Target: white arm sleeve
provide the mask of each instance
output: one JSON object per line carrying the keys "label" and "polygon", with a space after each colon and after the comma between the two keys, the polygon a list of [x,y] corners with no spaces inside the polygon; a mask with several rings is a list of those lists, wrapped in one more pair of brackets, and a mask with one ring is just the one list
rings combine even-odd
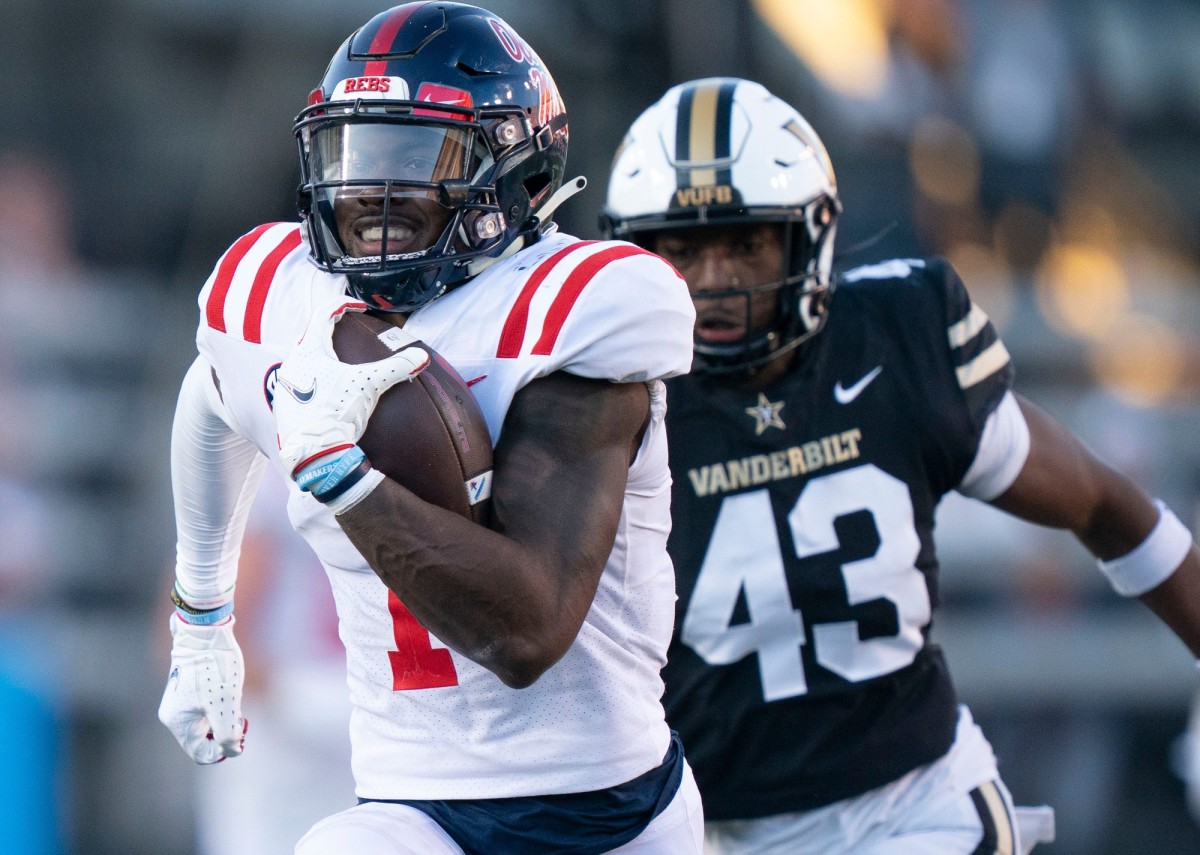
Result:
{"label": "white arm sleeve", "polygon": [[177,536],[176,578],[180,594],[196,608],[212,608],[227,603],[232,596],[242,539],[252,502],[261,481],[267,460],[249,440],[232,430],[221,415],[224,408],[214,384],[208,363],[198,356],[183,379],[174,419],[171,446],[171,468]]}
{"label": "white arm sleeve", "polygon": [[957,489],[964,495],[985,501],[995,499],[1011,486],[1021,472],[1030,450],[1030,437],[1028,425],[1013,392],[1007,391],[1001,401],[988,417],[983,430],[975,458]]}

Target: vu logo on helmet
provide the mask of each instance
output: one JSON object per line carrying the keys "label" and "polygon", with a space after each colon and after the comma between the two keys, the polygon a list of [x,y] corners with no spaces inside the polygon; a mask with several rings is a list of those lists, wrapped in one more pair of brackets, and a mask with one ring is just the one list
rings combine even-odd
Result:
{"label": "vu logo on helmet", "polygon": [[703,205],[727,205],[734,204],[734,189],[728,185],[717,185],[719,186],[695,187],[678,188],[675,193],[675,204],[679,207],[691,207]]}
{"label": "vu logo on helmet", "polygon": [[833,170],[822,142],[799,113],[755,82],[733,78],[709,78],[676,85],[635,120],[614,159],[601,226],[606,235],[652,247],[658,235],[716,227],[769,226],[779,230],[781,265],[777,276],[752,286],[692,295],[700,311],[702,303],[741,300],[748,319],[757,294],[775,293],[777,309],[769,326],[758,328],[748,322],[738,339],[719,341],[696,337],[694,371],[731,372],[753,369],[794,350],[822,330],[833,285],[832,266],[837,217],[841,209]]}

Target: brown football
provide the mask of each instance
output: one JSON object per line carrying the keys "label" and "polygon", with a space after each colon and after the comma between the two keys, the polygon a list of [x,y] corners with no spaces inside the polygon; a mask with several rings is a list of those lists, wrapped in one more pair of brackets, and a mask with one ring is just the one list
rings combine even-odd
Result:
{"label": "brown football", "polygon": [[[416,343],[430,354],[431,362],[412,382],[400,382],[382,394],[359,443],[373,466],[421,498],[483,524],[487,522],[490,504],[492,449],[486,420],[468,385],[447,362],[423,342]],[[396,328],[386,320],[367,314],[347,311],[334,328],[333,347],[340,361],[355,364],[381,360],[395,352],[380,336]]]}

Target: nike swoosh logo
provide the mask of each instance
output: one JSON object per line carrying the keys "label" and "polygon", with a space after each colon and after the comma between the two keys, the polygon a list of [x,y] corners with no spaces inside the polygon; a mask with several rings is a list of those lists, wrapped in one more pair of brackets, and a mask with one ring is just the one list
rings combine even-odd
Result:
{"label": "nike swoosh logo", "polygon": [[315,392],[315,379],[310,387],[306,390],[302,390],[280,377],[276,381],[287,390],[291,396],[301,403],[306,403],[311,400]]}
{"label": "nike swoosh logo", "polygon": [[846,405],[855,400],[863,391],[882,371],[882,364],[873,369],[849,387],[843,387],[840,381],[835,384],[834,397],[839,404]]}

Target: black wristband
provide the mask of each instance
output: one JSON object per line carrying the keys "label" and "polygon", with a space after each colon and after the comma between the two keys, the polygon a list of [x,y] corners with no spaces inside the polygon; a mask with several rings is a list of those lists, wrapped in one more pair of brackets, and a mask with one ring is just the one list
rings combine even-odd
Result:
{"label": "black wristband", "polygon": [[364,458],[355,469],[348,473],[331,488],[317,496],[318,500],[324,504],[329,502],[339,497],[360,481],[372,468],[368,459]]}

